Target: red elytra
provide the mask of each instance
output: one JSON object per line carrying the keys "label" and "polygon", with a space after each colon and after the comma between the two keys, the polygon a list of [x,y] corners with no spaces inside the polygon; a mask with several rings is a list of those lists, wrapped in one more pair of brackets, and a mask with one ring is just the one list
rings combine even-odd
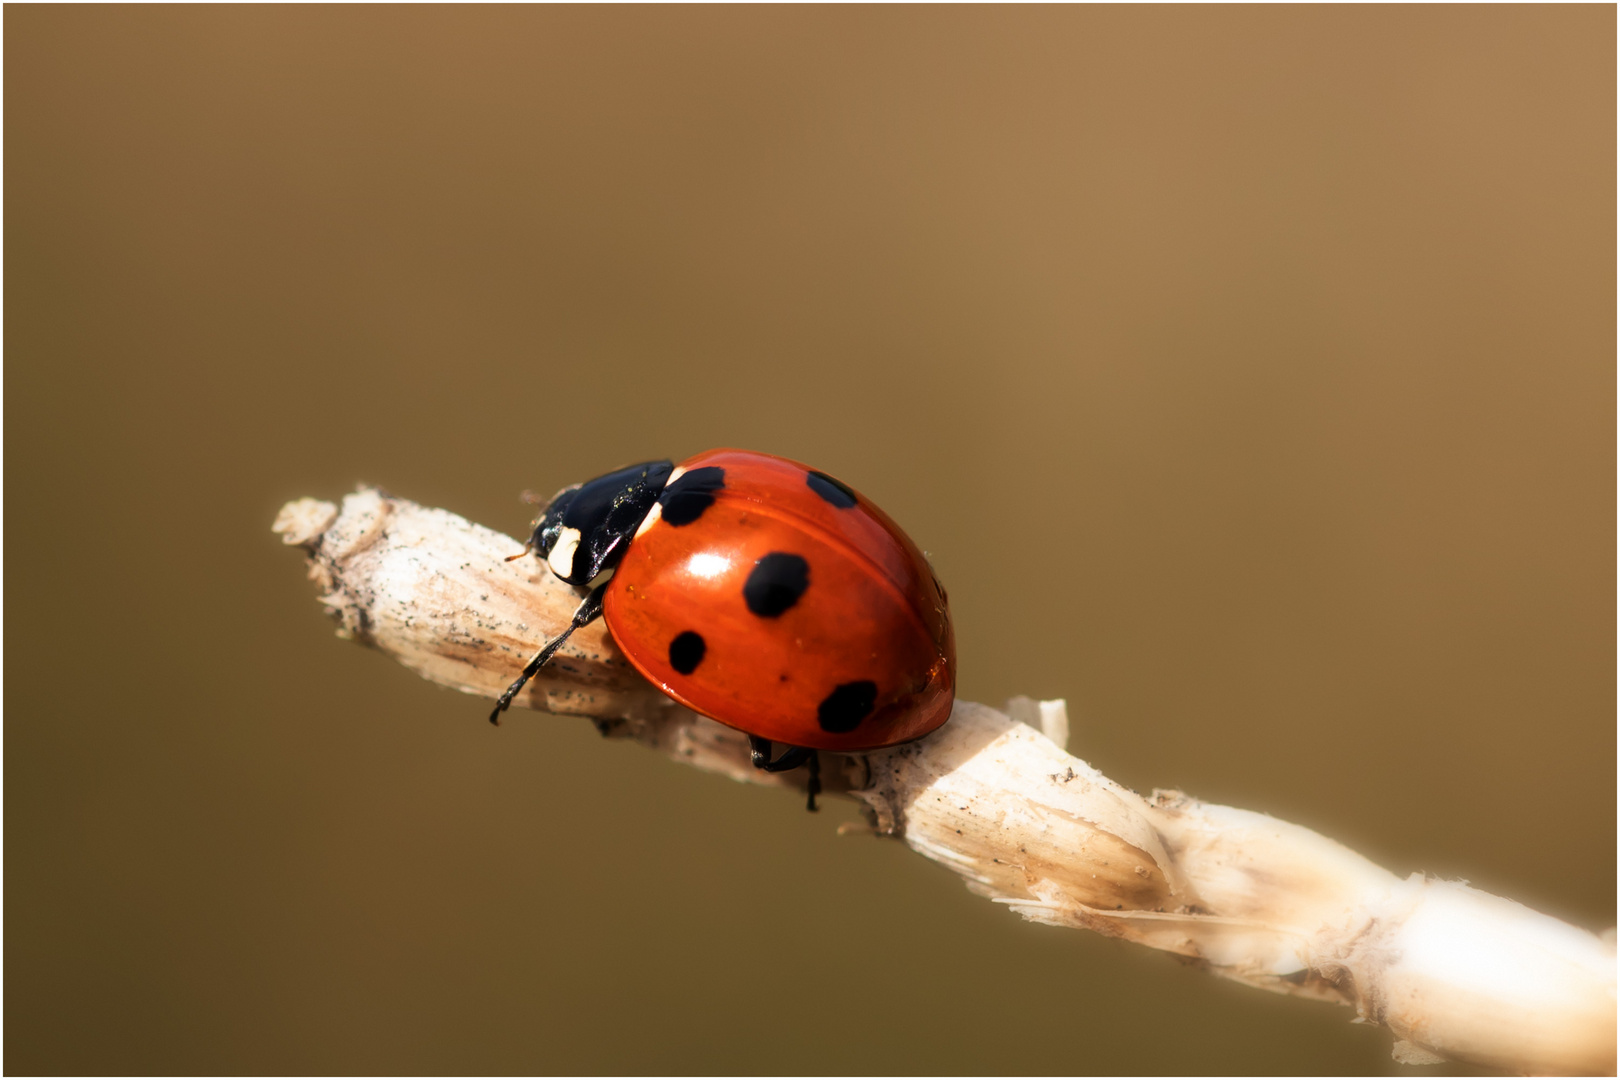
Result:
{"label": "red elytra", "polygon": [[[795,461],[752,451],[719,448],[685,460],[672,473],[667,491],[678,491],[681,477],[701,469],[723,469],[723,486],[707,492],[710,502],[695,519],[676,525],[655,505],[626,547],[602,599],[608,630],[634,666],[671,698],[726,725],[775,742],[821,750],[861,752],[907,742],[936,729],[949,718],[954,695],[955,649],[946,596],[921,551],[886,514],[854,490]],[[765,570],[785,564],[787,577],[750,592]]]}

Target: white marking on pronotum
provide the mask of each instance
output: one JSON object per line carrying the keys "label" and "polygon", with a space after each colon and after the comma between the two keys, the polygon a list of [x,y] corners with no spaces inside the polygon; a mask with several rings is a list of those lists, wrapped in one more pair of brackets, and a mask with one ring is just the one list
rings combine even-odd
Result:
{"label": "white marking on pronotum", "polygon": [[572,573],[575,553],[582,538],[579,529],[565,527],[559,531],[558,537],[547,559],[548,564],[556,576],[566,579]]}
{"label": "white marking on pronotum", "polygon": [[655,502],[637,528],[633,538],[638,538],[661,519],[661,504]]}
{"label": "white marking on pronotum", "polygon": [[[632,538],[637,539],[661,520],[661,503],[655,501],[646,515],[639,524]],[[674,468],[665,483],[664,491],[688,470],[682,466]]]}

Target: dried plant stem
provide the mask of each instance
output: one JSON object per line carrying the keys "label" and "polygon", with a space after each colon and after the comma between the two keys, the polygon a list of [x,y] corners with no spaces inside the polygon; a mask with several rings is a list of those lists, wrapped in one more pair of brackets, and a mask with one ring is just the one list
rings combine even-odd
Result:
{"label": "dried plant stem", "polygon": [[[1062,749],[1067,730],[1061,704],[1014,699],[1007,712],[958,701],[950,724],[920,742],[863,756],[822,755],[826,789],[862,801],[875,828],[962,875],[971,890],[1036,921],[1097,931],[1192,958],[1216,974],[1264,989],[1351,1005],[1361,1018],[1393,1030],[1396,1058],[1411,1063],[1449,1058],[1526,1073],[1614,1073],[1616,1061],[1616,989],[1614,933],[1600,937],[1456,882],[1396,876],[1317,833],[1267,816],[1160,791],[1146,798],[1113,782]],[[286,543],[304,547],[323,602],[340,624],[339,634],[379,648],[429,680],[488,698],[497,696],[535,647],[565,626],[580,597],[532,559],[504,562],[519,543],[448,513],[363,488],[336,505],[305,498],[284,507],[274,526]],[[514,704],[591,718],[606,735],[634,739],[680,761],[745,782],[784,786],[803,784],[802,773],[768,775],[750,767],[745,736],[676,705],[639,678],[599,623],[577,633]]]}

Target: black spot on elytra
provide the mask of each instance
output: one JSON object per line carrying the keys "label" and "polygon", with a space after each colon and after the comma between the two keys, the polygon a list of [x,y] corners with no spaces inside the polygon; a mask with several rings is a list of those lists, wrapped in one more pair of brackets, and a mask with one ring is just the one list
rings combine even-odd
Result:
{"label": "black spot on elytra", "polygon": [[853,508],[857,504],[857,499],[853,490],[839,480],[819,471],[810,471],[807,476],[808,487],[829,504],[841,509]]}
{"label": "black spot on elytra", "polygon": [[846,733],[854,730],[871,712],[876,701],[877,688],[875,682],[863,680],[840,685],[819,704],[818,711],[819,726],[825,731],[835,733]]}
{"label": "black spot on elytra", "polygon": [[763,617],[777,617],[794,606],[810,584],[808,562],[800,556],[790,553],[772,552],[757,560],[744,585],[743,596],[750,612]]}
{"label": "black spot on elytra", "polygon": [[669,662],[676,671],[684,675],[691,675],[703,660],[706,653],[706,643],[702,636],[693,631],[688,630],[679,634],[671,641],[668,651]]}
{"label": "black spot on elytra", "polygon": [[710,466],[690,470],[665,487],[659,497],[662,520],[674,526],[683,526],[698,520],[714,501],[714,494],[725,487],[723,467]]}

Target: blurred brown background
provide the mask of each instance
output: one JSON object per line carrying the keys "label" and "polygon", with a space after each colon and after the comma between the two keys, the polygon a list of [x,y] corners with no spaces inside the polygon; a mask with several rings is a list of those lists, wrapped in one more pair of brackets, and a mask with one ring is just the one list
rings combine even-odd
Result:
{"label": "blurred brown background", "polygon": [[1173,787],[1313,825],[1397,870],[1457,876],[1596,930],[1615,922],[1615,13],[1613,8],[121,8],[11,6],[6,12],[6,1072],[1391,1073],[1388,1036],[1331,1007],[1269,997],[1106,939],[1023,923],[896,843],[834,835],[850,804],[812,818],[793,797],[729,784],[537,713],[492,731],[481,706],[331,636],[301,566],[268,530],[284,499],[339,496],[360,479],[517,533],[529,514],[517,499],[636,460],[738,444],[811,461],[870,493],[931,552],[954,600],[965,698],[996,703],[1017,692],[1069,700],[1076,752],[1135,788]]}

